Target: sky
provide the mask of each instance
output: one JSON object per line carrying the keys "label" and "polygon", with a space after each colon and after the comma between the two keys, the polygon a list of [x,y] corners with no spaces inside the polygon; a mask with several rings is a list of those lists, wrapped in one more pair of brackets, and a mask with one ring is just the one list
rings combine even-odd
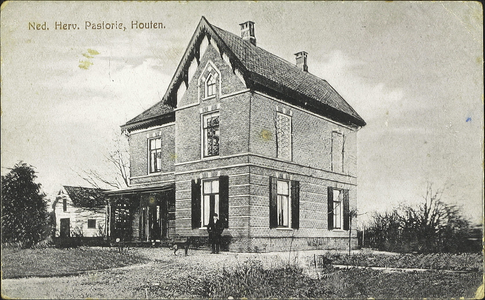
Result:
{"label": "sky", "polygon": [[[358,132],[358,210],[364,220],[376,211],[383,212],[401,203],[414,204],[421,202],[430,182],[434,189],[443,189],[442,201],[461,207],[466,218],[479,223],[483,221],[483,108],[483,12],[479,2],[317,2],[102,2],[21,2],[3,3],[1,19],[1,159],[3,176],[20,160],[36,167],[40,184],[48,195],[55,194],[64,185],[89,185],[78,175],[90,169],[109,176],[112,169],[105,156],[117,146],[114,141],[120,137],[120,126],[157,102],[162,98],[201,17],[205,16],[211,24],[239,35],[239,23],[254,21],[258,46],[294,63],[294,52],[308,51],[309,72],[327,80],[368,123]],[[131,29],[133,21],[164,23],[164,29]],[[122,23],[126,29],[94,29],[85,27],[86,23]],[[55,30],[56,22],[79,25],[76,30]]]}

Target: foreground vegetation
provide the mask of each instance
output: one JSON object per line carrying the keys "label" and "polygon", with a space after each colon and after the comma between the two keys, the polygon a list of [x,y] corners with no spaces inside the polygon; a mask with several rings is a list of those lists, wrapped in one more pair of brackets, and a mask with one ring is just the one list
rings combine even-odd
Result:
{"label": "foreground vegetation", "polygon": [[[456,256],[445,254],[407,258],[408,264],[416,264],[417,259],[425,260],[448,261],[452,269],[459,269],[458,264],[463,261],[475,262],[468,264],[464,263],[463,273],[434,270],[422,272],[392,272],[369,269],[336,269],[331,265],[315,269],[311,266],[303,268],[289,264],[287,260],[275,255],[247,254],[231,254],[211,255],[206,251],[191,251],[188,256],[175,256],[169,248],[135,248],[121,254],[114,249],[81,247],[68,249],[4,249],[2,256],[4,278],[39,276],[56,276],[72,274],[77,276],[7,280],[2,283],[2,293],[12,298],[105,298],[109,299],[118,298],[136,299],[153,298],[263,298],[376,298],[386,299],[419,298],[473,298],[482,281],[483,272],[472,267],[480,262],[479,256],[468,255]],[[349,256],[341,255],[338,261],[333,253],[334,263],[373,261],[378,265],[397,263],[399,255],[361,254]],[[149,264],[127,269],[105,269],[118,266],[147,261],[142,257],[149,258]]]}
{"label": "foreground vegetation", "polygon": [[311,278],[305,274],[303,269],[295,267],[287,267],[271,269],[264,269],[260,261],[247,261],[231,268],[225,268],[220,272],[210,272],[203,276],[192,275],[184,280],[178,280],[168,285],[146,286],[147,292],[152,297],[159,298],[172,297],[176,295],[182,295],[190,290],[193,297],[214,298],[315,298],[421,298],[425,297],[436,298],[457,298],[462,297],[471,298],[475,296],[476,289],[480,286],[483,275],[479,272],[472,272],[465,274],[455,274],[435,271],[431,272],[406,272],[388,273],[377,270],[352,268],[343,270],[327,269],[320,279]]}
{"label": "foreground vegetation", "polygon": [[2,250],[2,268],[3,278],[40,277],[62,276],[78,274],[83,271],[104,269],[117,267],[146,262],[144,258],[131,251],[126,251],[123,253],[118,253],[116,249],[104,248],[91,248],[85,247],[62,249],[51,248],[39,249],[24,249],[8,248],[4,247]]}
{"label": "foreground vegetation", "polygon": [[344,255],[333,253],[329,253],[319,256],[318,265],[323,267],[327,261],[333,264],[356,266],[371,267],[404,268],[412,268],[436,270],[465,271],[478,271],[483,272],[483,257],[481,253],[472,253],[452,254],[448,253],[418,254],[401,254],[397,255],[375,254],[364,254]]}

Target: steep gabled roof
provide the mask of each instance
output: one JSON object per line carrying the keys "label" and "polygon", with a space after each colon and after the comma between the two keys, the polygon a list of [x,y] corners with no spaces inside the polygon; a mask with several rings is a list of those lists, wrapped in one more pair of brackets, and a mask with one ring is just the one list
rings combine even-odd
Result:
{"label": "steep gabled roof", "polygon": [[225,53],[228,57],[233,69],[237,69],[242,75],[248,87],[282,99],[292,104],[297,105],[321,115],[342,123],[353,126],[365,126],[365,122],[358,114],[333,88],[328,82],[308,72],[303,71],[295,65],[249,42],[234,34],[212,25],[203,17],[202,17],[191,39],[182,59],[162,100],[151,108],[128,122],[123,127],[128,130],[132,130],[135,125],[145,126],[162,114],[171,114],[176,105],[176,92],[180,84],[188,81],[188,68],[193,58],[200,60],[199,46],[204,36],[215,42],[221,54]]}
{"label": "steep gabled roof", "polygon": [[106,198],[105,193],[104,195],[105,190],[97,188],[92,188],[76,186],[62,186],[72,201],[74,206],[79,207],[90,208],[101,207],[106,204]]}

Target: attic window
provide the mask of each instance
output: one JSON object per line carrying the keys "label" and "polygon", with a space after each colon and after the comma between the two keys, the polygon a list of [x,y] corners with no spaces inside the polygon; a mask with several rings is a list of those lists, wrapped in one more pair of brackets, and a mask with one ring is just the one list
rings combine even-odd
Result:
{"label": "attic window", "polygon": [[207,79],[206,82],[206,98],[209,97],[214,96],[216,92],[216,80],[215,76],[211,74]]}
{"label": "attic window", "polygon": [[63,212],[66,212],[67,210],[67,199],[63,199]]}

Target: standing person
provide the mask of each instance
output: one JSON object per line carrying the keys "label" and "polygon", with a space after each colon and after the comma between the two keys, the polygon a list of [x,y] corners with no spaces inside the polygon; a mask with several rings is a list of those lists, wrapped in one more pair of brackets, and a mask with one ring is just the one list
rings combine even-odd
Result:
{"label": "standing person", "polygon": [[208,225],[207,230],[209,234],[209,241],[211,244],[211,253],[214,254],[218,254],[220,249],[221,236],[224,228],[222,223],[219,219],[217,213],[214,213]]}

